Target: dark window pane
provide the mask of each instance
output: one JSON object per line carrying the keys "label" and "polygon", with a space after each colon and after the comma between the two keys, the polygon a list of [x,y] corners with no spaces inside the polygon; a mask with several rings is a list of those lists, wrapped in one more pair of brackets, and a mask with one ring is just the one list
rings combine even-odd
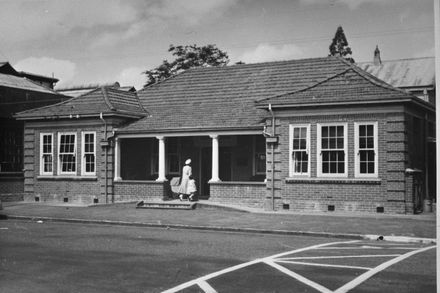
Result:
{"label": "dark window pane", "polygon": [[374,138],[372,137],[368,137],[367,140],[367,148],[374,148]]}
{"label": "dark window pane", "polygon": [[330,173],[337,173],[337,164],[335,163],[330,163]]}
{"label": "dark window pane", "polygon": [[339,162],[338,165],[338,173],[344,173],[345,171],[345,164],[343,162]]}
{"label": "dark window pane", "polygon": [[373,125],[369,125],[365,127],[367,127],[367,136],[374,136],[374,129]]}
{"label": "dark window pane", "polygon": [[300,142],[300,148],[304,150],[305,148],[306,150],[306,140],[305,139],[301,139]]}
{"label": "dark window pane", "polygon": [[329,173],[329,163],[323,162],[322,169],[322,173]]}
{"label": "dark window pane", "polygon": [[366,134],[366,126],[364,125],[360,125],[359,128],[359,136],[365,136]]}
{"label": "dark window pane", "polygon": [[322,137],[328,137],[328,132],[329,134],[328,130],[328,127],[322,127]]}
{"label": "dark window pane", "polygon": [[333,126],[329,127],[330,138],[331,137],[335,137],[336,135],[336,127]]}
{"label": "dark window pane", "polygon": [[324,149],[328,149],[329,147],[329,143],[327,138],[323,138],[322,140],[322,144],[321,148]]}
{"label": "dark window pane", "polygon": [[374,162],[370,162],[369,164],[368,162],[368,173],[373,174],[374,174],[375,170],[373,169],[375,169]]}
{"label": "dark window pane", "polygon": [[365,174],[367,170],[367,164],[363,162],[361,162],[360,165],[360,173]]}
{"label": "dark window pane", "polygon": [[337,141],[337,148],[342,149],[340,148],[344,148],[344,139],[342,138],[338,138]]}

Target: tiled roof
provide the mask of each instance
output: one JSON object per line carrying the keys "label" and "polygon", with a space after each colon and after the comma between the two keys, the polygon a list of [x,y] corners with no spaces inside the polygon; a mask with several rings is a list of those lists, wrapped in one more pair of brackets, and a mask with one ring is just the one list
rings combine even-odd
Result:
{"label": "tiled roof", "polygon": [[402,88],[421,87],[432,87],[435,83],[435,57],[422,57],[424,58],[402,59],[398,60],[382,61],[381,65],[376,65],[372,62],[366,62],[358,63],[357,65],[364,70],[382,80],[396,87]]}
{"label": "tiled roof", "polygon": [[53,105],[30,110],[18,113],[16,117],[20,119],[54,118],[72,115],[86,116],[93,115],[98,115],[102,113],[106,115],[123,116],[130,116],[141,117],[146,115],[145,111],[142,107],[136,94],[131,92],[123,91],[110,87],[101,87],[81,96]]}
{"label": "tiled roof", "polygon": [[318,82],[311,86],[299,90],[284,94],[275,96],[258,101],[259,106],[268,104],[277,105],[314,105],[326,103],[357,103],[378,101],[379,102],[406,99],[413,99],[415,97],[402,90],[398,89],[351,65],[348,68],[330,77]]}
{"label": "tiled roof", "polygon": [[3,74],[0,73],[0,86],[16,88],[20,89],[33,91],[45,93],[56,94],[58,94],[52,90],[42,86],[26,78],[22,77],[18,77],[13,75]]}
{"label": "tiled roof", "polygon": [[[340,86],[350,87],[346,79],[349,75],[354,79],[356,70],[361,70],[338,57],[318,58],[251,64],[191,69],[164,81],[145,88],[138,92],[141,102],[148,111],[149,115],[119,130],[123,133],[130,133],[160,131],[203,130],[219,130],[260,127],[262,120],[268,116],[267,111],[258,108],[255,102],[288,93],[296,92],[305,89],[350,69],[350,74],[339,77],[345,80],[343,84],[339,81],[339,87],[333,86],[328,94],[328,98],[339,98]],[[365,93],[357,96],[358,99],[367,98],[364,94],[378,86],[373,83],[369,82],[364,89]],[[390,92],[395,94],[391,86],[387,85]],[[375,81],[385,86],[383,82]],[[345,94],[346,99],[351,98]],[[399,91],[399,95],[404,93]]]}

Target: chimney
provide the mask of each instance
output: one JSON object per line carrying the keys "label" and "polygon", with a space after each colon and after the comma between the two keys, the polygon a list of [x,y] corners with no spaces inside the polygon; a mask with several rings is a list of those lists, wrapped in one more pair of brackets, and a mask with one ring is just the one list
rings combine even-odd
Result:
{"label": "chimney", "polygon": [[376,48],[374,52],[374,58],[373,62],[375,66],[381,65],[380,50],[378,49],[378,45],[376,45]]}

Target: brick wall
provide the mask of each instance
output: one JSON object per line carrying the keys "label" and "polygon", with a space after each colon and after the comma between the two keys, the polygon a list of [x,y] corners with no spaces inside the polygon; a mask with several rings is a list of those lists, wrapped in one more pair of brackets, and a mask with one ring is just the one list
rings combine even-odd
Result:
{"label": "brick wall", "polygon": [[210,183],[210,195],[209,200],[224,203],[232,203],[244,206],[262,208],[264,204],[264,199],[266,195],[266,184],[263,182],[217,182],[215,183]]}
{"label": "brick wall", "polygon": [[0,177],[0,199],[2,202],[23,201],[24,189],[24,178],[20,177]]}
{"label": "brick wall", "polygon": [[125,201],[156,200],[160,200],[169,195],[169,182],[143,181],[133,181],[125,180],[123,181],[115,181],[114,184],[115,201]]}
{"label": "brick wall", "polygon": [[[273,185],[275,190],[275,209],[288,209],[298,211],[327,211],[332,208],[336,211],[368,212],[375,213],[382,210],[386,213],[405,213],[406,191],[405,171],[407,159],[407,141],[404,112],[386,113],[363,113],[359,110],[359,114],[350,113],[338,115],[321,115],[317,114],[294,117],[284,116],[276,119],[276,133],[279,137],[279,141],[274,150],[274,168],[275,168]],[[322,178],[317,175],[317,123],[346,123],[348,129],[347,140],[347,177],[341,178]],[[354,127],[354,122],[378,122],[378,178],[355,178]],[[289,124],[310,124],[311,135],[310,158],[310,177],[289,178]],[[269,143],[267,147],[267,192],[265,208],[272,209],[272,199],[271,195],[272,181],[271,167],[272,161],[271,147]]]}
{"label": "brick wall", "polygon": [[[25,128],[24,145],[25,191],[24,201],[57,201],[89,204],[110,202],[113,198],[113,180],[114,176],[113,163],[113,148],[108,146],[107,151],[107,171],[105,166],[106,159],[105,152],[105,148],[100,146],[100,141],[105,138],[104,127],[98,118],[92,121],[82,120],[65,121],[54,123],[28,123]],[[72,132],[76,133],[76,173],[72,175],[57,174],[58,154],[58,132]],[[96,131],[96,163],[95,167],[96,173],[93,177],[89,175],[85,176],[81,175],[82,163],[81,157],[82,131]],[[40,175],[40,133],[52,133],[54,142],[53,145],[53,156],[54,160],[53,169],[53,175]],[[107,136],[111,134],[113,125],[110,122],[107,129]],[[107,172],[107,195],[105,180]]]}

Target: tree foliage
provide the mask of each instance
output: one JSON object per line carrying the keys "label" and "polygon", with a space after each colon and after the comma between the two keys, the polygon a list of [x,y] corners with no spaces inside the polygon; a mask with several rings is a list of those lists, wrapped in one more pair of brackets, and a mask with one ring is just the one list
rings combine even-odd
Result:
{"label": "tree foliage", "polygon": [[329,47],[330,52],[329,56],[340,56],[344,58],[348,61],[352,63],[356,61],[351,57],[352,51],[350,47],[348,46],[348,42],[347,40],[344,32],[342,26],[339,26],[336,31],[335,35]]}
{"label": "tree foliage", "polygon": [[188,69],[196,67],[223,66],[228,65],[229,59],[227,53],[219,49],[214,45],[208,45],[200,47],[196,45],[176,46],[171,44],[168,50],[176,59],[172,61],[164,60],[161,65],[151,70],[148,70],[144,72],[147,76],[147,81],[144,87],[158,82]]}

